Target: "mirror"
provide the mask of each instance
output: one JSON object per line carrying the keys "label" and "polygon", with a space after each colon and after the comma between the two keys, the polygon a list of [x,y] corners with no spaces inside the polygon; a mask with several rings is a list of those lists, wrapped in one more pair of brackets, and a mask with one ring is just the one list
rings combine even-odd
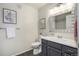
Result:
{"label": "mirror", "polygon": [[65,31],[67,26],[66,25],[66,17],[67,15],[71,15],[71,12],[66,12],[68,13],[64,13],[59,15],[49,17],[48,21],[49,25],[49,32],[61,31],[59,32],[64,31]]}
{"label": "mirror", "polygon": [[69,13],[65,13],[60,15],[55,16],[55,29],[58,30],[62,30],[60,29],[65,30],[66,28],[66,16],[71,14],[71,12],[67,12]]}

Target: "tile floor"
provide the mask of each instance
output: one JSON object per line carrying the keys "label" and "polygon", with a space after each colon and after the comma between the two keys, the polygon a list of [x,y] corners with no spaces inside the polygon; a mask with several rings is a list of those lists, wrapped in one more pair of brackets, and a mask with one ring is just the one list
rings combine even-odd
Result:
{"label": "tile floor", "polygon": [[33,50],[30,50],[30,51],[23,53],[19,55],[16,56],[43,56],[41,54],[35,55],[33,55]]}

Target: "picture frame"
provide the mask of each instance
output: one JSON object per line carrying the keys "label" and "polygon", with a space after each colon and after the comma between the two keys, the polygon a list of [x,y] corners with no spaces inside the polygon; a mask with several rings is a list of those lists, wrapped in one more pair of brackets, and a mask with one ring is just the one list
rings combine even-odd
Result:
{"label": "picture frame", "polygon": [[3,23],[10,24],[17,24],[17,12],[16,11],[5,8],[3,8]]}

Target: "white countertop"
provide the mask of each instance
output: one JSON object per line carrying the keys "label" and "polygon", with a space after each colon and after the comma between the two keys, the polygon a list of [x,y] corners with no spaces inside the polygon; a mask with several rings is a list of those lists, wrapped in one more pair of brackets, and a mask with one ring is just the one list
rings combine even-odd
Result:
{"label": "white countertop", "polygon": [[41,36],[41,38],[47,40],[55,42],[69,46],[77,48],[77,42],[75,40],[71,39],[67,39],[54,37],[45,36]]}

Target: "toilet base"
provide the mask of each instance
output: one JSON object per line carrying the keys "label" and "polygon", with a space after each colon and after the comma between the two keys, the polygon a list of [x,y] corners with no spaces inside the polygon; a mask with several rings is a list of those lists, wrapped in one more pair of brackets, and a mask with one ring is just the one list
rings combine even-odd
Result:
{"label": "toilet base", "polygon": [[39,55],[37,54],[41,53],[41,45],[39,48],[33,49],[33,55]]}

